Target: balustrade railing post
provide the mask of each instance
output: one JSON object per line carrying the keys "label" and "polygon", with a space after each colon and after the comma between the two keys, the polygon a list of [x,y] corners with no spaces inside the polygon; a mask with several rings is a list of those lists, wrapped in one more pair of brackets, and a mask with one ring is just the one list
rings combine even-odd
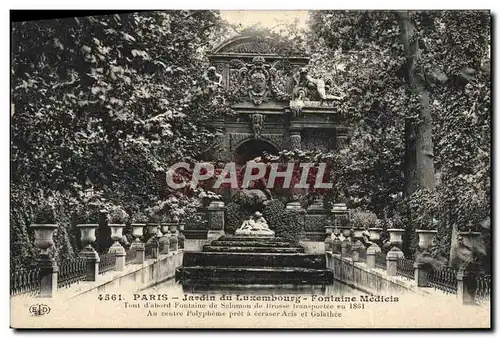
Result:
{"label": "balustrade railing post", "polygon": [[58,272],[59,270],[56,261],[50,257],[48,250],[54,245],[53,236],[54,231],[58,228],[58,224],[33,224],[29,227],[35,231],[35,241],[34,243],[41,251],[33,264],[40,269],[39,277],[40,279],[40,297],[48,298],[52,298],[55,294],[57,290],[58,280]]}
{"label": "balustrade railing post", "polygon": [[170,252],[177,252],[178,250],[178,229],[177,231],[178,224],[176,223],[171,223],[170,225],[169,223],[170,239],[169,237],[170,248]]}
{"label": "balustrade railing post", "polygon": [[377,252],[381,252],[381,248],[376,245],[372,245],[367,249],[366,256],[366,263],[368,268],[375,268],[375,257],[377,253]]}
{"label": "balustrade railing post", "polygon": [[168,254],[170,251],[170,237],[169,224],[167,223],[161,223],[161,231],[157,231],[158,241],[158,253],[161,254]]}
{"label": "balustrade railing post", "polygon": [[99,264],[100,262],[99,255],[91,245],[91,244],[95,242],[96,238],[95,232],[99,225],[97,224],[80,224],[76,227],[80,229],[81,238],[80,239],[83,247],[78,256],[87,259],[87,272],[85,280],[88,281],[95,281],[99,273]]}
{"label": "balustrade railing post", "polygon": [[397,262],[399,258],[404,258],[404,253],[395,246],[387,253],[386,258],[386,262],[387,266],[386,267],[387,274],[390,276],[396,276],[397,274]]}
{"label": "balustrade railing post", "polygon": [[474,276],[473,272],[466,269],[462,266],[457,273],[457,295],[460,302],[464,305],[474,305],[474,297],[476,290],[477,285]]}
{"label": "balustrade railing post", "polygon": [[34,265],[40,269],[39,277],[40,279],[40,292],[39,296],[43,298],[50,298],[54,297],[58,287],[58,275],[59,269],[55,260],[51,258],[47,255],[40,255],[35,261]]}
{"label": "balustrade railing post", "polygon": [[221,237],[225,235],[224,227],[225,204],[221,201],[212,201],[208,207],[208,223],[209,229],[207,235],[207,240],[216,240]]}
{"label": "balustrade railing post", "polygon": [[132,224],[133,230],[132,235],[133,235],[135,239],[132,243],[130,249],[135,251],[135,257],[134,264],[143,264],[145,259],[145,245],[141,240],[142,235],[143,237],[144,227],[147,225],[140,223],[136,223],[138,224]]}
{"label": "balustrade railing post", "polygon": [[425,264],[421,262],[415,262],[413,266],[415,275],[415,280],[417,287],[427,287],[428,285],[428,275],[429,271],[425,268]]}

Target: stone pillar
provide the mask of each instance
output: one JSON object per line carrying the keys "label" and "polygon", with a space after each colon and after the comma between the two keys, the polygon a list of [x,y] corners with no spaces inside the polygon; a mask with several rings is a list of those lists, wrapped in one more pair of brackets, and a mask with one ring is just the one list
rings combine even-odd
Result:
{"label": "stone pillar", "polygon": [[457,273],[457,295],[459,300],[461,304],[466,305],[474,305],[474,296],[477,286],[475,278],[474,279],[474,274],[462,267]]}
{"label": "stone pillar", "polygon": [[333,231],[333,227],[329,222],[327,226],[325,226],[326,237],[325,240],[325,251],[332,251],[333,238],[332,237]]}
{"label": "stone pillar", "polygon": [[170,249],[170,238],[169,223],[161,223],[161,232],[158,232],[158,237],[159,254],[169,254],[171,250]]}
{"label": "stone pillar", "polygon": [[134,242],[132,245],[132,249],[135,250],[136,253],[135,264],[143,264],[145,259],[145,247],[144,243],[141,242],[134,245]]}
{"label": "stone pillar", "polygon": [[135,251],[136,258],[135,256],[134,264],[143,264],[145,259],[145,246],[141,239],[143,235],[144,228],[147,224],[138,223],[136,224],[132,224],[133,231],[132,234],[133,235],[135,239],[132,243],[130,249]]}
{"label": "stone pillar", "polygon": [[53,298],[57,290],[58,284],[58,274],[59,270],[57,264],[54,259],[51,258],[47,255],[41,253],[35,261],[34,265],[40,269],[40,293],[39,297],[44,298]]}
{"label": "stone pillar", "polygon": [[58,272],[59,270],[57,264],[54,259],[49,256],[49,249],[54,245],[53,236],[54,231],[58,228],[58,224],[33,224],[29,226],[34,230],[35,235],[35,239],[34,243],[37,248],[41,250],[37,258],[33,264],[36,267],[40,268],[40,297],[47,298],[53,298],[57,290],[58,278]]}
{"label": "stone pillar", "polygon": [[300,150],[301,148],[301,132],[297,130],[291,130],[290,133],[290,149],[293,150],[297,149]]}
{"label": "stone pillar", "polygon": [[428,277],[428,273],[427,269],[423,268],[425,267],[424,263],[419,262],[415,262],[413,266],[415,270],[414,269],[415,275],[415,282],[418,288],[419,287],[427,287],[428,285],[428,281],[427,283]]}
{"label": "stone pillar", "polygon": [[81,242],[84,247],[79,253],[79,257],[85,258],[87,261],[87,274],[86,281],[95,281],[98,275],[98,271],[100,259],[98,254],[91,245],[96,239],[95,231],[98,227],[98,224],[80,224],[76,226],[80,229],[81,235]]}
{"label": "stone pillar", "polygon": [[387,273],[389,276],[393,276],[397,275],[397,260],[404,257],[404,256],[403,252],[397,247],[395,246],[387,253],[386,258],[386,267]]}
{"label": "stone pillar", "polygon": [[170,247],[170,252],[177,252],[178,250],[178,232],[177,228],[178,224],[176,223],[172,223],[174,224],[169,224],[170,238],[169,237]]}
{"label": "stone pillar", "polygon": [[368,268],[375,268],[375,256],[377,252],[381,252],[381,250],[379,246],[372,244],[367,250],[367,254],[366,252],[367,258],[367,259],[366,263]]}
{"label": "stone pillar", "polygon": [[178,245],[179,249],[184,249],[185,239],[186,239],[184,233],[183,235],[184,229],[184,223],[179,223],[179,230],[178,241]]}
{"label": "stone pillar", "polygon": [[151,223],[147,224],[149,238],[145,245],[146,249],[151,251],[151,258],[155,260],[158,256],[159,249],[158,237],[159,225],[155,223]]}
{"label": "stone pillar", "polygon": [[207,235],[207,239],[211,241],[216,240],[221,237],[225,235],[224,228],[224,221],[225,207],[224,202],[220,201],[212,201],[208,207],[208,223],[209,229]]}

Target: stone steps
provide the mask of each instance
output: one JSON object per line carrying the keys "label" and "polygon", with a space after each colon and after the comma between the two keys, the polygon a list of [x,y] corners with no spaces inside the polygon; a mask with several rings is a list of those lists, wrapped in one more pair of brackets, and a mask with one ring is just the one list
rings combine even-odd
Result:
{"label": "stone steps", "polygon": [[194,266],[206,266],[229,267],[239,266],[256,267],[294,267],[301,268],[326,269],[326,255],[314,255],[302,253],[271,253],[267,252],[263,253],[255,252],[185,252],[183,259],[183,266],[187,267]]}
{"label": "stone steps", "polygon": [[213,284],[224,285],[233,285],[237,284],[246,285],[316,285],[330,283],[333,279],[332,272],[326,268],[326,255],[305,254],[303,247],[287,242],[280,238],[272,238],[240,237],[224,236],[204,246],[202,252],[185,252],[183,258],[183,266],[177,270],[176,277],[184,286],[195,287],[202,285],[209,286]]}
{"label": "stone steps", "polygon": [[222,246],[206,245],[202,248],[204,252],[234,252],[238,253],[243,252],[266,253],[303,253],[305,248],[299,247],[265,247],[243,246]]}
{"label": "stone steps", "polygon": [[177,270],[176,278],[182,281],[184,285],[190,285],[198,283],[205,284],[271,284],[275,285],[306,284],[324,284],[330,282],[333,277],[331,271],[324,269],[319,269],[288,267],[231,267],[209,266],[193,266],[191,267],[186,267]]}
{"label": "stone steps", "polygon": [[211,242],[210,246],[228,246],[233,247],[237,246],[240,247],[244,246],[255,247],[292,247],[292,244],[288,242],[261,242],[253,240],[254,241],[244,241],[224,240],[226,241],[220,240],[216,240]]}

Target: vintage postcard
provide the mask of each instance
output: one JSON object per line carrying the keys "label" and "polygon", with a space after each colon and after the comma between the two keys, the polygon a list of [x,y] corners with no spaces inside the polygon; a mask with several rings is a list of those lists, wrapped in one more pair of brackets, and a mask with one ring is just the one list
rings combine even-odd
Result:
{"label": "vintage postcard", "polygon": [[491,34],[490,10],[351,11],[335,10],[286,11],[165,10],[157,11],[51,13],[11,11],[10,324],[16,328],[491,328]]}

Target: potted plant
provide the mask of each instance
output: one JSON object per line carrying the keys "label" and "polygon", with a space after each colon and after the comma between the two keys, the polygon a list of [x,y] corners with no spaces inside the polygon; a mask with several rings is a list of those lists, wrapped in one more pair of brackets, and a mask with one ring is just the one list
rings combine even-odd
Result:
{"label": "potted plant", "polygon": [[53,236],[54,231],[58,228],[55,206],[52,199],[46,199],[40,206],[40,207],[36,213],[34,220],[34,223],[30,225],[30,228],[34,230],[35,235],[35,239],[34,243],[41,251],[41,255],[48,255],[48,250],[54,245]]}

